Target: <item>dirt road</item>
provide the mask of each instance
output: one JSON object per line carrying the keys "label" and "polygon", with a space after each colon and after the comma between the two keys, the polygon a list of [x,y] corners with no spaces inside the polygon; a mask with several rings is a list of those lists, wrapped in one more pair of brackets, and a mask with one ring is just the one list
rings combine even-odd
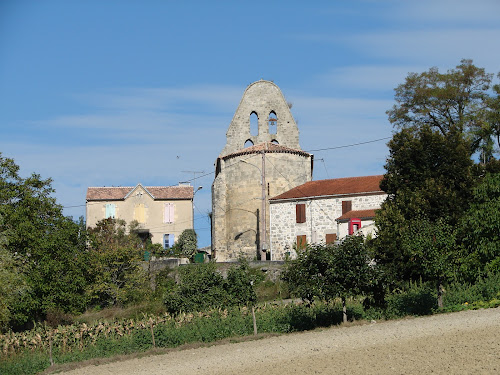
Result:
{"label": "dirt road", "polygon": [[332,328],[310,332],[286,335],[259,340],[172,352],[167,354],[134,359],[98,366],[90,366],[64,373],[69,375],[106,374],[143,374],[147,375],[172,374],[178,375],[209,374],[256,374],[260,375],[323,374],[500,374],[500,308],[445,314],[426,317],[339,328]]}

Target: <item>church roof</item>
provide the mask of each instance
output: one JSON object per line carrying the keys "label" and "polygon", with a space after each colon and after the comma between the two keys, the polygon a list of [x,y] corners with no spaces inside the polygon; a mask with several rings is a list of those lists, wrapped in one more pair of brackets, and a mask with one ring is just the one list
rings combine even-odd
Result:
{"label": "church roof", "polygon": [[349,195],[355,195],[371,193],[372,194],[384,193],[380,188],[380,183],[384,175],[376,175],[374,176],[350,177],[344,178],[321,180],[307,182],[288,191],[272,198],[269,200],[275,200],[302,198],[324,196]]}
{"label": "church roof", "polygon": [[[156,200],[179,199],[193,199],[193,186],[161,186],[145,187],[141,186],[147,192]],[[88,187],[86,197],[87,201],[102,200],[124,200],[126,196],[139,186],[141,184],[131,187]]]}
{"label": "church roof", "polygon": [[283,146],[270,142],[265,142],[239,150],[221,157],[225,160],[238,156],[250,154],[259,153],[263,151],[266,153],[290,153],[299,155],[307,157],[312,156],[312,155],[304,151]]}

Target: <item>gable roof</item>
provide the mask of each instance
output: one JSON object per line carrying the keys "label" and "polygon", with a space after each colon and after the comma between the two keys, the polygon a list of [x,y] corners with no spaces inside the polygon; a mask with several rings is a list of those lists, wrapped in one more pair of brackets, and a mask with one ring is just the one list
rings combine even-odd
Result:
{"label": "gable roof", "polygon": [[289,153],[296,154],[307,157],[312,156],[312,155],[304,151],[283,146],[270,142],[265,142],[249,147],[241,149],[235,152],[222,156],[222,159],[226,160],[234,157],[249,154],[260,153],[262,150],[266,153]]}
{"label": "gable roof", "polygon": [[272,200],[293,199],[300,198],[324,196],[349,195],[356,195],[370,193],[381,194],[385,193],[380,188],[380,183],[384,175],[376,175],[374,176],[351,177],[334,179],[311,181],[296,187],[286,192],[269,199]]}
{"label": "gable roof", "polygon": [[353,210],[349,211],[336,219],[338,221],[346,221],[354,218],[363,219],[371,219],[375,217],[376,209],[368,209],[366,210]]}
{"label": "gable roof", "polygon": [[89,187],[87,190],[86,201],[105,200],[123,200],[133,191],[140,186],[155,200],[184,199],[193,199],[193,186],[167,186],[145,187],[140,184],[133,187]]}

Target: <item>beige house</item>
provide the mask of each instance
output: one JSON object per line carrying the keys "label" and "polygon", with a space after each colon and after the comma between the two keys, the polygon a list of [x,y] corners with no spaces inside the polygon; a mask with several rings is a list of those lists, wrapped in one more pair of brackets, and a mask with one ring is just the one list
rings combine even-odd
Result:
{"label": "beige house", "polygon": [[382,175],[370,176],[342,178],[307,182],[269,200],[270,204],[270,243],[272,260],[279,260],[284,259],[287,253],[293,257],[295,246],[299,248],[308,243],[332,243],[354,233],[359,233],[376,235],[374,222],[375,212],[386,198],[387,194],[380,189]]}
{"label": "beige house", "polygon": [[193,229],[193,187],[188,185],[153,187],[145,187],[140,184],[134,187],[88,187],[86,201],[86,219],[87,227],[93,227],[101,220],[108,218],[124,219],[129,225],[134,220],[139,224],[138,231],[143,239],[151,238],[152,242],[161,244],[165,248],[170,248],[184,229]]}

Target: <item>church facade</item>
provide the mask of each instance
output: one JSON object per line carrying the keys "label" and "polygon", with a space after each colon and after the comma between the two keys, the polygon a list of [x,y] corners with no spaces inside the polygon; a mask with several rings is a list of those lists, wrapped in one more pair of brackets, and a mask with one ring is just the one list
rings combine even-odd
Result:
{"label": "church facade", "polygon": [[212,187],[212,258],[218,261],[235,261],[242,257],[249,259],[273,260],[270,250],[270,219],[269,198],[283,193],[312,179],[313,155],[301,150],[299,143],[299,131],[288,104],[278,86],[271,81],[261,80],[250,84],[244,93],[226,133],[226,145],[215,162],[215,177]]}

